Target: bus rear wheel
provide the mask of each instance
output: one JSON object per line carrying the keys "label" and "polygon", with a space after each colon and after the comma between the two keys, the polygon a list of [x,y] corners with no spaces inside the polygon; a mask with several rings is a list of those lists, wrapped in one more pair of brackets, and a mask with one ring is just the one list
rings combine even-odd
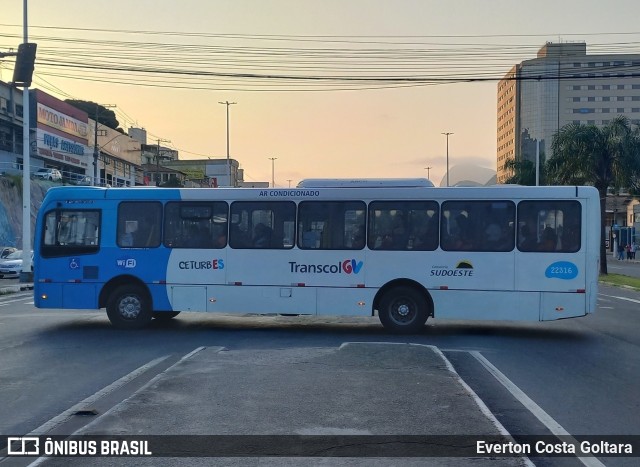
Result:
{"label": "bus rear wheel", "polygon": [[428,304],[426,298],[414,288],[406,286],[398,286],[384,293],[380,301],[378,312],[380,321],[388,331],[398,334],[409,334],[419,332],[424,326],[428,317]]}
{"label": "bus rear wheel", "polygon": [[150,300],[147,293],[142,287],[133,285],[123,285],[116,288],[110,296],[107,306],[107,314],[109,319],[114,326],[121,329],[139,329],[144,327],[149,324],[153,316],[150,305]]}

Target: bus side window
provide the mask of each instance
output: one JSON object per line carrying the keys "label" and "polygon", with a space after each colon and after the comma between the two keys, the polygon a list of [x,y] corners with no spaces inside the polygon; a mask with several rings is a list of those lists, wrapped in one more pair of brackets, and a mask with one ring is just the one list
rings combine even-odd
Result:
{"label": "bus side window", "polygon": [[365,231],[366,204],[361,201],[329,201],[325,202],[313,201],[302,201],[298,207],[298,222],[299,236],[298,247],[302,249],[343,250],[356,250],[364,247],[363,242],[358,239],[360,233]]}
{"label": "bus side window", "polygon": [[231,218],[232,222],[229,237],[229,246],[234,249],[288,249],[293,247],[294,230],[295,222],[295,203],[288,201],[260,201],[256,202],[236,201],[231,204]]}
{"label": "bus side window", "polygon": [[369,204],[369,231],[368,244],[370,249],[381,250],[415,250],[432,251],[436,249],[438,244],[438,204],[433,201],[374,201]]}
{"label": "bus side window", "polygon": [[158,202],[121,202],[118,207],[117,233],[116,237],[118,246],[123,247],[143,248],[152,247],[158,247],[162,241],[160,237],[162,221],[162,204]]}
{"label": "bus side window", "polygon": [[541,252],[554,252],[573,253],[579,251],[581,246],[582,205],[577,201],[533,200],[535,201],[521,201],[518,205],[518,219],[521,219],[518,235],[518,250],[526,252],[536,251]]}

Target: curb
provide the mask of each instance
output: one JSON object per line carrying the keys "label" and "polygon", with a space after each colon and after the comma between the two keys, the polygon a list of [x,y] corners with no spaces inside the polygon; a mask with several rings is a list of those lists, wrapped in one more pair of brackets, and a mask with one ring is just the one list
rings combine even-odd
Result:
{"label": "curb", "polygon": [[23,284],[18,284],[10,286],[0,287],[0,295],[3,295],[12,293],[16,293],[22,291],[29,290],[33,290],[34,287],[32,283],[25,283]]}

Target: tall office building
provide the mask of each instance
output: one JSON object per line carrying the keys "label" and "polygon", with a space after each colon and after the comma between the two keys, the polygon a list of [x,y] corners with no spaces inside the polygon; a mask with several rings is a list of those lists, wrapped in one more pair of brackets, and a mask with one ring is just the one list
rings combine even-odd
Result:
{"label": "tall office building", "polygon": [[536,161],[537,150],[541,158],[550,158],[552,136],[563,126],[570,123],[605,125],[618,115],[625,115],[633,124],[640,124],[640,54],[626,54],[588,55],[585,42],[548,43],[539,50],[537,58],[524,61],[514,66],[498,84],[497,99],[497,181],[502,184],[511,174],[503,166],[508,159]]}

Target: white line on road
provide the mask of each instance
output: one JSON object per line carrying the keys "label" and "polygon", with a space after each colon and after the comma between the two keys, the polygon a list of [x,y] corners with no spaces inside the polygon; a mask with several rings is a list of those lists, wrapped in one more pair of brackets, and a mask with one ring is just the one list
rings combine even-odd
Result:
{"label": "white line on road", "polygon": [[34,436],[43,435],[69,419],[78,411],[90,406],[100,399],[118,389],[145,372],[168,358],[170,356],[164,356],[153,360],[126,375],[97,392],[48,421],[25,436]]}
{"label": "white line on road", "polygon": [[605,297],[613,298],[621,300],[628,301],[635,303],[639,303],[640,305],[640,300],[636,299],[627,298],[627,297],[614,296],[602,294],[599,294]]}
{"label": "white line on road", "polygon": [[[2,301],[0,302],[0,306],[4,306],[9,305],[16,302],[22,302],[25,300],[33,300],[33,299],[32,295],[31,297],[25,296],[25,297],[12,300],[8,300]],[[31,301],[31,304],[33,304],[33,301]]]}
{"label": "white line on road", "polygon": [[[469,353],[479,361],[499,382],[541,422],[556,436],[568,436],[574,444],[578,444],[571,434],[566,430],[529,397],[516,385],[501,372],[478,351],[470,351]],[[581,457],[577,457],[585,466],[592,467],[605,467],[605,465],[596,458],[591,456],[585,456]]]}

